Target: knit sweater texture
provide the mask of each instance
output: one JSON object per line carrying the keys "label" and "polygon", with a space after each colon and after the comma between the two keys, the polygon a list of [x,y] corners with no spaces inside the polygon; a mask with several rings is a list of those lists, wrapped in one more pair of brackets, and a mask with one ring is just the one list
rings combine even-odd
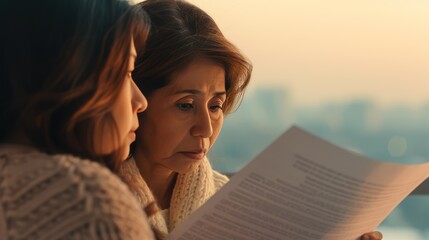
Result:
{"label": "knit sweater texture", "polygon": [[[170,203],[170,207],[167,215],[168,219],[164,217],[161,211],[159,211],[153,215],[149,216],[149,222],[160,238],[163,239],[181,222],[194,211],[202,205],[222,187],[229,181],[227,177],[213,170],[207,158],[205,158],[195,171],[184,174],[178,174]],[[144,210],[150,204],[155,202],[154,196],[146,183],[140,174],[139,170],[134,159],[132,158],[123,163],[119,174],[123,180],[128,184],[131,190],[135,195],[141,206]]]}
{"label": "knit sweater texture", "polygon": [[13,145],[0,145],[0,239],[5,240],[32,239],[153,239],[153,235],[144,214],[139,205],[124,183],[106,168],[97,163],[67,155],[47,155],[29,147]]}

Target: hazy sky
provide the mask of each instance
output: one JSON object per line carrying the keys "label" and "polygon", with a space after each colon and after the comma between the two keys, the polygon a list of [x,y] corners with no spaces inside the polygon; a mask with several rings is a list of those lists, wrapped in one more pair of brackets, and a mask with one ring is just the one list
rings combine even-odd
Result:
{"label": "hazy sky", "polygon": [[285,86],[290,92],[293,101],[297,104],[309,104],[331,100],[343,100],[358,97],[368,97],[382,104],[391,104],[400,102],[419,105],[429,101],[429,1],[425,0],[345,0],[220,0],[189,0],[210,14],[218,24],[225,35],[249,57],[254,65],[254,73],[251,88],[274,85]]}

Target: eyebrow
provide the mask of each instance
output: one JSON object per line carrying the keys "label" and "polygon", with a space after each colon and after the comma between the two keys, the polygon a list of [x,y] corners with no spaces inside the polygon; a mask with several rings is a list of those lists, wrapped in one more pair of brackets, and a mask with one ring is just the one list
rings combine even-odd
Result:
{"label": "eyebrow", "polygon": [[[202,94],[203,92],[199,90],[195,89],[186,89],[182,90],[179,90],[173,93],[175,94],[173,95],[186,93],[193,94]],[[216,96],[226,95],[226,91],[220,91],[222,92],[217,92],[213,95]]]}

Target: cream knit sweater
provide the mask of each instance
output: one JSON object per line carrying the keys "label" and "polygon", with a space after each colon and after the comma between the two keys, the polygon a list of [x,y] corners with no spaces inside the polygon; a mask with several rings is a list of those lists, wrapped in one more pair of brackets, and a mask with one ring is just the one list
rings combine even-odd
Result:
{"label": "cream knit sweater", "polygon": [[0,239],[5,240],[32,239],[153,239],[153,235],[147,222],[144,214],[133,196],[122,182],[107,169],[99,164],[67,155],[48,155],[28,147],[9,145],[0,145]]}
{"label": "cream knit sweater", "polygon": [[[185,174],[178,174],[168,213],[168,219],[164,218],[163,214],[159,211],[155,214],[149,217],[149,221],[153,229],[158,232],[161,239],[165,238],[175,227],[194,211],[202,205],[224,185],[228,182],[228,178],[212,169],[206,157],[195,171]],[[119,174],[125,182],[129,184],[131,191],[134,193],[143,209],[155,201],[154,197],[140,173],[134,159],[131,158],[123,164]]]}

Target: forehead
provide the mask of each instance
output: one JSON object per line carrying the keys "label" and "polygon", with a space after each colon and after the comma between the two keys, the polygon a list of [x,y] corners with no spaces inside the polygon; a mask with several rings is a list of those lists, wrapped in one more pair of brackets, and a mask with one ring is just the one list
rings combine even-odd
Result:
{"label": "forehead", "polygon": [[134,42],[134,40],[135,39],[131,38],[130,47],[130,57],[132,57],[136,58],[137,53],[136,50]]}
{"label": "forehead", "polygon": [[135,59],[137,56],[137,54],[133,39],[131,39],[130,49],[129,62],[129,68],[133,68],[134,67]]}
{"label": "forehead", "polygon": [[224,67],[217,63],[206,59],[199,59],[192,62],[183,69],[175,72],[171,77],[171,82],[167,85],[172,88],[176,88],[180,89],[185,88],[214,88],[219,91],[225,89],[225,72]]}

